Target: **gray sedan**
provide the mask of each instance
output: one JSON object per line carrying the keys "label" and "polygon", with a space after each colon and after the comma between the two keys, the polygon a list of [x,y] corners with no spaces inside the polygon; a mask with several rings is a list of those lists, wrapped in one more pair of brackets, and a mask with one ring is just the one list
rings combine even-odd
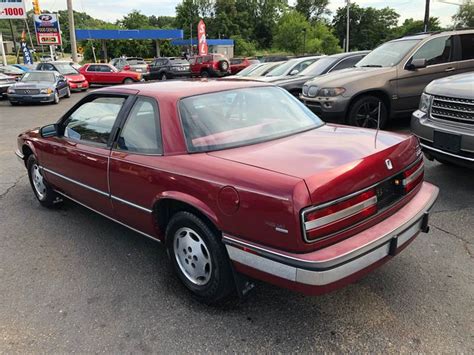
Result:
{"label": "gray sedan", "polygon": [[57,104],[61,97],[71,97],[71,92],[69,86],[65,78],[57,72],[31,71],[23,75],[19,82],[13,85],[8,88],[8,98],[12,106],[21,103],[42,103],[47,102]]}

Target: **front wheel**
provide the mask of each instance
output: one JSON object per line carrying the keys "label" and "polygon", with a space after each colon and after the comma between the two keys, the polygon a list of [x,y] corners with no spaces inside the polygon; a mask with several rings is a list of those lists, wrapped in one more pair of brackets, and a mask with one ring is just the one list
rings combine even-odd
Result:
{"label": "front wheel", "polygon": [[209,76],[210,76],[208,71],[205,70],[201,72],[200,76],[203,78],[209,78]]}
{"label": "front wheel", "polygon": [[175,214],[170,221],[166,230],[167,249],[175,271],[182,282],[193,294],[198,300],[207,304],[215,303],[230,295],[234,288],[233,277],[229,260],[224,245],[217,234],[210,227],[194,214],[183,211]]}
{"label": "front wheel", "polygon": [[160,80],[165,81],[169,78],[167,76],[166,73],[162,73],[160,79]]}
{"label": "front wheel", "polygon": [[31,185],[34,193],[36,197],[42,206],[50,208],[54,207],[58,203],[62,201],[58,194],[50,187],[44,178],[43,171],[36,158],[33,154],[28,157],[27,162],[27,167],[29,179]]}
{"label": "front wheel", "polygon": [[71,96],[71,90],[69,86],[68,85],[65,97],[68,98],[72,97]]}
{"label": "front wheel", "polygon": [[54,94],[53,103],[54,104],[58,104],[60,100],[59,94],[60,93],[56,90]]}
{"label": "front wheel", "polygon": [[[384,128],[387,122],[388,118],[388,113],[387,108],[384,102],[379,98],[375,96],[363,96],[355,101],[351,106],[349,111],[347,120],[349,124],[354,126],[368,128]],[[378,125],[379,115],[379,106],[380,108],[380,121]]]}
{"label": "front wheel", "polygon": [[129,84],[134,83],[134,80],[130,78],[126,78],[123,82],[125,84]]}

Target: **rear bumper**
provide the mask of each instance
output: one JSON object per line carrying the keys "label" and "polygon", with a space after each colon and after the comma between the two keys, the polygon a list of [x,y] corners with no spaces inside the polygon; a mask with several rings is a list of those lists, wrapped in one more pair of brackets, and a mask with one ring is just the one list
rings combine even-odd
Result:
{"label": "rear bumper", "polygon": [[224,234],[223,240],[229,255],[237,271],[274,284],[308,294],[321,294],[343,286],[356,280],[395,255],[409,244],[420,232],[428,230],[428,213],[435,202],[439,191],[437,187],[425,182],[414,198],[402,209],[378,224],[356,235],[328,247],[312,252],[304,254],[294,254],[267,248],[247,242],[229,235]]}

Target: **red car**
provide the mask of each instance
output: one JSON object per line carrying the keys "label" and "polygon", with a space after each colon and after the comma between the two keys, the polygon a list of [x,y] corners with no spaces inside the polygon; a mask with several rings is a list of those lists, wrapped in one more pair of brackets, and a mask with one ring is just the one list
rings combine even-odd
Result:
{"label": "red car", "polygon": [[208,303],[216,302],[236,290],[245,293],[251,284],[246,277],[259,279],[308,294],[320,294],[350,283],[391,258],[408,245],[419,233],[428,231],[428,214],[438,195],[438,188],[424,181],[423,160],[418,140],[413,136],[324,123],[288,92],[271,84],[239,81],[175,81],[101,89],[89,94],[54,124],[22,133],[18,138],[17,156],[25,163],[33,190],[40,203],[47,207],[59,205],[64,196],[145,236],[162,242],[166,247],[178,277],[197,298]]}
{"label": "red car", "polygon": [[230,66],[229,62],[226,57],[221,54],[208,54],[206,55],[199,55],[194,57],[189,60],[191,73],[192,76],[199,76],[203,78],[212,77],[222,77],[230,74]]}
{"label": "red car", "polygon": [[260,61],[255,59],[243,58],[232,58],[230,61],[230,66],[231,74],[234,75],[251,65],[260,63]]}
{"label": "red car", "polygon": [[71,90],[72,91],[86,91],[89,87],[89,83],[86,79],[84,75],[78,72],[78,70],[73,67],[70,62],[47,62],[43,63],[39,63],[36,69],[43,71],[56,71],[63,75],[66,79]]}
{"label": "red car", "polygon": [[116,68],[109,64],[100,64],[90,63],[82,66],[79,70],[80,73],[85,76],[90,84],[127,84],[135,82],[143,81],[142,74],[136,72],[130,71],[120,71]]}

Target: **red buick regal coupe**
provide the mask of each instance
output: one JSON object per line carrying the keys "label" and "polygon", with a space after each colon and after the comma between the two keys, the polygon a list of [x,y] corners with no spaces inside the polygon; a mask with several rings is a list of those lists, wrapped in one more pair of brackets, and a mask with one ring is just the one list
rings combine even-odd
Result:
{"label": "red buick regal coupe", "polygon": [[350,283],[391,258],[408,245],[419,233],[428,231],[428,214],[438,195],[438,188],[424,181],[424,167],[418,140],[412,136],[324,123],[284,89],[263,83],[234,81],[175,81],[101,89],[91,93],[66,113],[57,123],[22,133],[18,138],[17,155],[26,166],[34,193],[41,204],[47,207],[58,206],[65,197],[146,236],[164,243],[179,279],[193,294],[206,303],[216,302],[236,290],[245,293],[254,278],[309,294],[320,294]]}

